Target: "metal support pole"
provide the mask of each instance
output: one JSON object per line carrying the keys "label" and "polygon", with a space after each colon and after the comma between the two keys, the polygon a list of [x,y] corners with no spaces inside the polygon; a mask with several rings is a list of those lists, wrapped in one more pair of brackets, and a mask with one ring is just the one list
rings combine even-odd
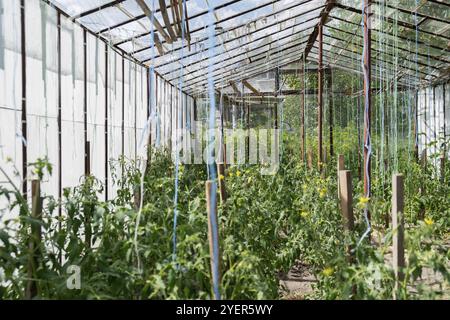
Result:
{"label": "metal support pole", "polygon": [[108,178],[108,124],[109,126],[108,119],[108,104],[109,88],[108,79],[109,75],[108,54],[108,47],[109,46],[105,45],[105,120],[105,130],[104,134],[105,140],[105,168],[104,166],[105,174],[105,201],[109,200],[108,199],[108,190],[109,192],[108,183],[109,179]]}
{"label": "metal support pole", "polygon": [[21,127],[21,133],[23,138],[22,147],[22,192],[25,199],[27,199],[27,143],[23,143],[27,141],[27,119],[26,86],[26,29],[25,18],[26,20],[25,11],[25,0],[21,0],[20,6],[21,28],[21,56],[22,78],[22,98]]}
{"label": "metal support pole", "polygon": [[370,13],[371,0],[364,0],[364,42],[365,46],[364,55],[364,95],[364,164],[363,170],[364,174],[364,192],[366,197],[370,197],[370,177],[371,171],[370,164],[370,151],[371,145],[370,136],[371,114],[371,46]]}
{"label": "metal support pole", "polygon": [[[300,120],[301,134],[301,158],[304,163],[306,156],[305,130],[305,73],[303,70],[302,74],[301,85],[301,92],[300,96],[301,102],[300,100],[301,112]],[[303,68],[305,62],[303,60]]]}
{"label": "metal support pole", "polygon": [[87,125],[87,110],[88,104],[87,89],[87,31],[83,29],[83,57],[84,63],[83,67],[84,73],[83,80],[84,90],[84,102],[83,111],[84,133],[84,162],[85,164],[84,169],[85,175],[89,175],[89,167],[88,169],[89,163],[88,156],[89,152],[88,148],[89,146],[88,142]]}
{"label": "metal support pole", "polygon": [[122,165],[121,176],[124,177],[124,166],[123,159],[125,155],[125,144],[124,140],[125,124],[125,119],[124,115],[125,109],[125,91],[124,93],[125,87],[125,59],[123,54],[122,56],[122,102],[122,106],[121,133],[121,145]]}
{"label": "metal support pole", "polygon": [[333,110],[334,106],[333,101],[333,85],[332,74],[332,70],[330,67],[328,70],[328,91],[329,111],[329,135],[330,151],[330,155],[332,158],[334,154],[333,141]]}
{"label": "metal support pole", "polygon": [[[275,97],[277,97],[279,92],[280,87],[279,78],[279,70],[278,66],[275,70]],[[278,129],[279,125],[278,120],[278,103],[275,103],[275,109],[274,113],[275,119],[275,129]]]}
{"label": "metal support pole", "polygon": [[[58,199],[62,199],[62,121],[61,120],[62,104],[61,75],[61,18],[61,14],[57,11],[57,50],[58,58],[57,56],[58,80],[58,112],[57,116],[58,136]],[[61,218],[62,210],[61,206],[58,206],[58,214]],[[58,224],[58,229],[61,230],[61,220]]]}
{"label": "metal support pole", "polygon": [[323,122],[322,124],[323,118],[323,27],[321,23],[319,26],[318,40],[319,44],[318,67],[318,126],[318,169],[321,170],[323,159]]}

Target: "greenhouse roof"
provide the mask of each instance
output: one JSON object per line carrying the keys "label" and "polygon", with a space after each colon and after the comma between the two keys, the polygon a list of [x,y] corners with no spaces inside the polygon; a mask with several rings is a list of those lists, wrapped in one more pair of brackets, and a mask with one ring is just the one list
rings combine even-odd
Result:
{"label": "greenhouse roof", "polygon": [[[245,90],[256,93],[268,90],[259,82],[250,82],[253,77],[306,58],[310,62],[315,63],[318,58],[317,34],[319,23],[323,25],[323,53],[324,65],[360,72],[363,46],[361,0],[187,0],[183,2],[175,0],[94,0],[88,1],[66,0],[47,0],[93,33],[103,38],[114,47],[141,63],[155,68],[156,72],[174,85],[181,85],[185,91],[192,94],[205,91],[208,81],[207,66],[211,66],[215,87],[234,92]],[[372,51],[372,76],[383,78],[383,70],[393,65],[399,68],[394,77],[401,85],[416,86],[449,77],[450,71],[450,1],[444,0],[412,1],[394,1],[372,0],[371,38],[374,45]],[[211,23],[215,29],[214,43],[209,41],[208,27]],[[208,10],[209,6],[214,9],[211,15]]]}

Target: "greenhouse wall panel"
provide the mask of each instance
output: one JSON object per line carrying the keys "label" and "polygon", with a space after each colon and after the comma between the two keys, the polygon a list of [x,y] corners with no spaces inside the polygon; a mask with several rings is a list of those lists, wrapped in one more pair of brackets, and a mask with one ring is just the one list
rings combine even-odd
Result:
{"label": "greenhouse wall panel", "polygon": [[[3,31],[8,26],[8,32],[4,32],[0,34],[0,117],[1,121],[0,130],[0,166],[18,189],[22,189],[22,145],[27,142],[23,139],[21,123],[22,112],[21,87],[22,76],[21,53],[20,14],[20,8],[17,1],[3,1],[0,9],[4,10],[0,14],[1,19],[0,26]],[[7,210],[8,201],[3,196],[0,200],[0,210],[4,215],[4,220],[17,215],[17,208],[11,211]],[[4,175],[0,175],[0,187],[7,187],[9,183]]]}
{"label": "greenhouse wall panel", "polygon": [[[57,105],[58,89],[57,58],[57,40],[56,11],[51,9],[39,0],[27,2],[26,11],[26,33],[32,36],[26,47],[27,59],[27,129],[28,163],[32,163],[39,159],[46,157],[53,166],[53,173],[45,177],[41,188],[45,193],[58,195],[58,187],[57,178],[59,173],[58,162],[58,151],[57,142],[58,132],[57,121],[58,109]],[[29,169],[28,177],[32,178],[33,174]]]}

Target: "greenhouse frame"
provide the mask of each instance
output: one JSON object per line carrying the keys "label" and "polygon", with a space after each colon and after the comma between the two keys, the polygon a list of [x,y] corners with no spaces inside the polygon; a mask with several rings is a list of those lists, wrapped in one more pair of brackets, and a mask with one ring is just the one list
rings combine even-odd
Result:
{"label": "greenhouse frame", "polygon": [[[450,151],[450,1],[441,0],[0,0],[0,299],[434,299],[449,299]],[[81,273],[81,277],[69,286],[70,269]]]}

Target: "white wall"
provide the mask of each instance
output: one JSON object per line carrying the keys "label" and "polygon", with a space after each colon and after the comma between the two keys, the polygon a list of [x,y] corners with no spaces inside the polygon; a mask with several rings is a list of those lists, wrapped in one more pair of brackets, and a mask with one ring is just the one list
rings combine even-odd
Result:
{"label": "white wall", "polygon": [[448,83],[422,89],[418,92],[417,100],[418,104],[418,113],[419,155],[426,149],[428,158],[437,165],[439,159],[435,157],[441,154],[442,150],[442,144],[446,141],[447,145],[446,146],[447,156],[450,157],[450,145],[448,144],[450,137],[450,83]]}

